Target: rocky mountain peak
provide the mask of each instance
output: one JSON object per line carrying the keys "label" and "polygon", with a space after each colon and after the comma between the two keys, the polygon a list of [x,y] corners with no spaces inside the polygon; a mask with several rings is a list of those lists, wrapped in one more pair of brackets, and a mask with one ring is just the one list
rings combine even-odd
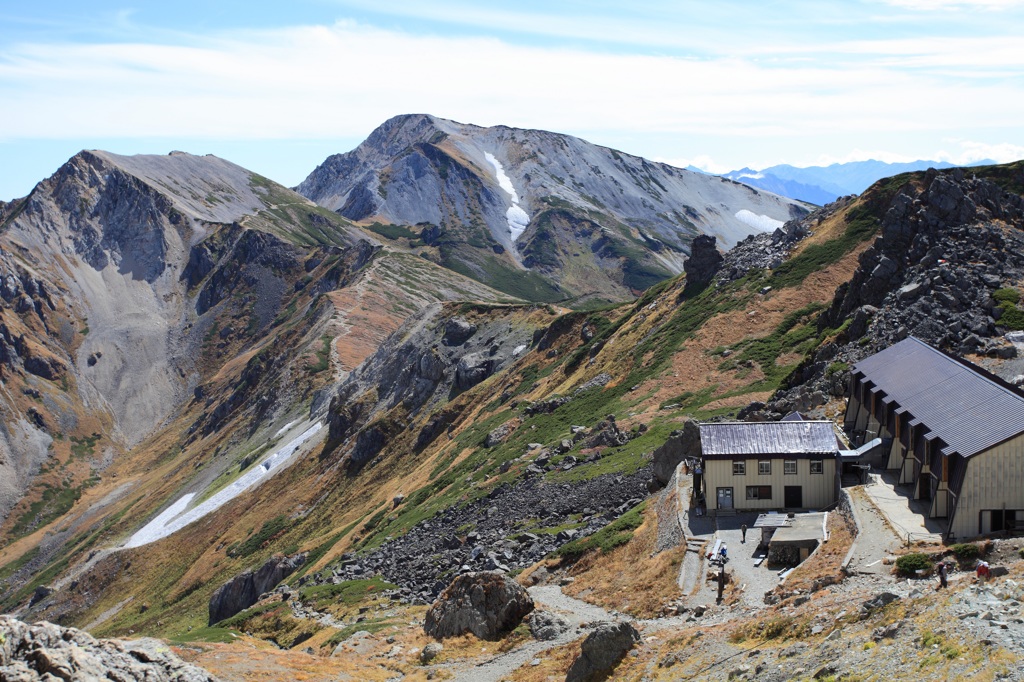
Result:
{"label": "rocky mountain peak", "polygon": [[296,188],[300,193],[352,220],[411,226],[408,244],[427,258],[521,297],[536,300],[560,300],[583,296],[606,301],[627,299],[658,281],[680,272],[694,236],[709,233],[726,249],[751,233],[772,229],[807,212],[801,204],[727,180],[678,169],[593,144],[573,136],[499,126],[484,128],[420,114],[390,118],[353,151],[329,157]]}

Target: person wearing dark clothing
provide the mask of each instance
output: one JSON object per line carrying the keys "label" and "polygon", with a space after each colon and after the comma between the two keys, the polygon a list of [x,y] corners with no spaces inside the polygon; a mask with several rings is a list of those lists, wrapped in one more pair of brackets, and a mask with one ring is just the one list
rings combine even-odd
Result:
{"label": "person wearing dark clothing", "polygon": [[940,583],[940,589],[944,589],[948,587],[947,574],[947,567],[945,562],[940,562],[938,571]]}
{"label": "person wearing dark clothing", "polygon": [[747,526],[744,524],[742,525],[741,526],[741,543],[745,543],[746,534],[747,530]]}

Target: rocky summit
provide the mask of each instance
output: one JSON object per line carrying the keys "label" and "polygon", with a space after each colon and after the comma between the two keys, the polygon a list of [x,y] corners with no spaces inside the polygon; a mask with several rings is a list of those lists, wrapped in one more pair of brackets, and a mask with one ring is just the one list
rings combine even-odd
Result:
{"label": "rocky summit", "polygon": [[536,300],[622,300],[680,271],[694,237],[713,235],[725,249],[748,235],[775,227],[808,211],[804,204],[731,181],[652,162],[562,134],[497,126],[487,129],[426,115],[406,115],[389,119],[353,151],[329,157],[296,188],[298,192],[352,220],[413,245],[424,256],[515,295]]}

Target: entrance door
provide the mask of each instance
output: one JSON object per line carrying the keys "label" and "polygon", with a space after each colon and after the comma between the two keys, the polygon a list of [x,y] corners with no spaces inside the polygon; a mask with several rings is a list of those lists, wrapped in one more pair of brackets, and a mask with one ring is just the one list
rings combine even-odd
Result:
{"label": "entrance door", "polygon": [[717,489],[717,509],[721,510],[726,509],[733,509],[733,487],[721,487]]}
{"label": "entrance door", "polygon": [[784,486],[784,506],[787,508],[803,508],[802,499],[802,486]]}

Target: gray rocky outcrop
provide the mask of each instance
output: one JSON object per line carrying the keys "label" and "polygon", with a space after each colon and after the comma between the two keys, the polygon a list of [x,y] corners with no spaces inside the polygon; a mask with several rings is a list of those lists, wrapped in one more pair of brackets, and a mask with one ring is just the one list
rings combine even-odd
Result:
{"label": "gray rocky outcrop", "polygon": [[673,431],[663,445],[654,451],[653,468],[654,477],[662,486],[667,485],[679,464],[688,457],[700,458],[702,454],[699,431],[696,423],[692,421],[686,421],[682,429]]}
{"label": "gray rocky outcrop", "polygon": [[482,639],[494,639],[516,627],[534,608],[533,602],[526,590],[504,573],[495,571],[485,571],[460,575],[448,586],[427,612],[424,623],[424,630],[427,635],[439,639],[470,633]]}
{"label": "gray rocky outcrop", "polygon": [[513,419],[502,424],[489,432],[485,440],[485,447],[494,447],[504,442],[519,425],[521,420]]}
{"label": "gray rocky outcrop", "polygon": [[697,286],[710,282],[725,260],[716,248],[716,238],[712,235],[699,235],[692,240],[691,247],[691,253],[689,258],[685,261],[683,270],[686,274],[687,284]]}
{"label": "gray rocky outcrop", "polygon": [[230,580],[215,591],[208,604],[209,621],[211,625],[234,615],[256,603],[263,594],[271,590],[300,566],[305,563],[306,554],[298,554],[290,557],[274,556],[256,571],[247,571]]}
{"label": "gray rocky outcrop", "polygon": [[875,190],[865,195],[865,204],[850,210],[849,220],[878,222],[879,236],[859,257],[858,266],[850,281],[839,286],[831,304],[818,319],[819,330],[841,330],[835,343],[823,345],[790,376],[782,390],[769,401],[764,415],[780,415],[792,410],[808,410],[845,393],[852,364],[911,335],[933,346],[958,355],[979,354],[1003,358],[1016,356],[1017,349],[1000,337],[1007,329],[1000,324],[1000,311],[992,293],[1024,279],[1024,198],[962,169],[930,170],[922,175],[920,183],[909,183],[887,191]]}
{"label": "gray rocky outcrop", "polygon": [[[357,436],[359,454],[352,459],[353,465],[362,466],[380,451],[392,433],[391,428],[373,421],[377,415],[400,404],[412,415],[435,406],[457,393],[472,387],[508,366],[530,348],[537,327],[531,324],[521,324],[500,313],[483,315],[471,323],[452,306],[436,303],[425,307],[393,334],[344,381],[330,401],[328,420],[330,439],[339,443],[351,437],[364,427],[375,432]],[[417,448],[422,449],[450,424],[451,413],[439,413],[440,418],[427,425],[417,439]]]}
{"label": "gray rocky outcrop", "polygon": [[30,625],[8,616],[0,616],[0,680],[7,682],[52,682],[59,680],[88,682],[114,680],[121,682],[215,682],[216,678],[197,666],[186,663],[172,653],[165,643],[152,639],[124,640],[97,640],[84,631],[43,622]]}
{"label": "gray rocky outcrop", "polygon": [[573,662],[566,676],[566,682],[593,682],[604,679],[635,645],[640,642],[640,634],[632,624],[627,622],[614,623],[606,622],[597,625],[582,643],[580,656]]}

